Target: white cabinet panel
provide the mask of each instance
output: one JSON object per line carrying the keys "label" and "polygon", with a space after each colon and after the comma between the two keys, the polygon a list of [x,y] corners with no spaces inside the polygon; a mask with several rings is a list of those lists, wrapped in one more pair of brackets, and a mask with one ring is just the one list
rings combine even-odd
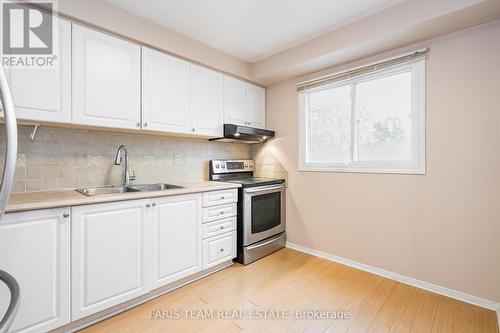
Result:
{"label": "white cabinet panel", "polygon": [[250,126],[260,128],[265,128],[265,89],[251,84],[247,84],[247,125]]}
{"label": "white cabinet panel", "polygon": [[220,220],[203,224],[203,239],[209,238],[221,234],[231,231],[236,230],[237,219],[235,215],[234,217],[227,218]]}
{"label": "white cabinet panel", "polygon": [[212,191],[203,193],[203,207],[207,207],[236,202],[238,201],[238,189],[227,189],[229,190]]}
{"label": "white cabinet panel", "polygon": [[246,82],[230,77],[224,76],[224,123],[228,123],[240,125],[246,125],[246,105],[247,91]]}
{"label": "white cabinet panel", "polygon": [[52,68],[41,68],[39,69],[27,67],[10,67],[6,72],[8,76],[12,95],[16,110],[16,115],[18,119],[53,122],[63,122],[67,123],[71,122],[71,23],[54,17],[54,54],[58,57]]}
{"label": "white cabinet panel", "polygon": [[230,204],[207,207],[203,208],[203,223],[214,221],[220,219],[238,215],[237,214],[237,205],[236,203],[232,203]]}
{"label": "white cabinet panel", "polygon": [[144,130],[164,131],[178,133],[190,133],[190,64],[185,61],[154,50],[143,47],[142,50],[142,92],[143,96],[142,121]]}
{"label": "white cabinet panel", "polygon": [[147,230],[145,201],[140,200],[72,207],[72,320],[76,320],[141,295],[147,292],[146,276],[148,264],[146,245]]}
{"label": "white cabinet panel", "polygon": [[222,136],[223,130],[223,75],[217,72],[195,65],[191,65],[191,129],[193,134],[214,137]]}
{"label": "white cabinet panel", "polygon": [[140,121],[140,75],[141,69],[140,56],[140,46],[112,36],[74,24],[72,41],[73,63],[72,89],[73,93],[73,122],[77,124],[132,129],[137,129]]}
{"label": "white cabinet panel", "polygon": [[203,240],[203,269],[205,269],[216,265],[228,260],[230,260],[236,257],[236,230],[231,232]]}
{"label": "white cabinet panel", "polygon": [[152,246],[151,257],[151,288],[157,288],[195,273],[201,270],[201,207],[202,199],[200,194],[179,196],[156,199],[153,201],[154,211],[152,215],[151,246]]}
{"label": "white cabinet panel", "polygon": [[[8,213],[0,219],[0,269],[10,273],[18,282],[20,286],[20,306],[11,330],[17,332],[45,332],[66,324],[70,322],[70,217],[63,217],[64,213],[69,213],[69,209],[62,208],[60,209],[44,210],[16,213]],[[10,292],[4,284],[0,282],[0,316],[4,314],[10,300]]]}

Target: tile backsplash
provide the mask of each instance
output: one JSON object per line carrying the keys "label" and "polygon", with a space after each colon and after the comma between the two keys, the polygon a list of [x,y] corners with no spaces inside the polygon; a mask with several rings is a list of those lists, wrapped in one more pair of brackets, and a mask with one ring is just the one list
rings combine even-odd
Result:
{"label": "tile backsplash", "polygon": [[[113,165],[117,148],[122,144],[127,145],[129,156],[129,169],[135,171],[137,183],[166,182],[174,183],[179,182],[199,181],[208,179],[208,160],[213,159],[249,159],[253,155],[250,146],[243,144],[232,144],[213,142],[203,139],[182,138],[161,136],[59,128],[40,127],[34,141],[29,140],[30,127],[18,126],[18,154],[14,188],[14,192],[24,192],[61,189],[69,189],[81,187],[118,184],[121,182],[122,166]],[[2,167],[5,154],[4,127],[0,126],[0,162]]]}
{"label": "tile backsplash", "polygon": [[269,141],[271,142],[261,145],[255,145],[251,146],[252,150],[252,157],[255,161],[255,170],[254,174],[258,177],[279,178],[285,179],[286,183],[288,183],[288,173],[280,161],[280,156],[278,156],[277,152],[273,145],[273,141]]}

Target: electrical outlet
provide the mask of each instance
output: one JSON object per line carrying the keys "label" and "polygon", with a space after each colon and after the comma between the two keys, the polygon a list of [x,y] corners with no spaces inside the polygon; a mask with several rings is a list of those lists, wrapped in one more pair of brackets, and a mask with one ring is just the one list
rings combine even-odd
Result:
{"label": "electrical outlet", "polygon": [[178,165],[182,164],[182,160],[180,155],[176,154],[174,156],[174,162],[177,166]]}

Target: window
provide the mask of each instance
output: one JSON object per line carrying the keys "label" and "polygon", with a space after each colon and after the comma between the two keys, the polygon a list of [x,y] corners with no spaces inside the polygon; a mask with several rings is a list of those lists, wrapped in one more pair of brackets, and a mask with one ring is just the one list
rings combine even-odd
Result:
{"label": "window", "polygon": [[421,174],[425,173],[425,134],[424,130],[425,120],[425,60],[421,59],[413,62],[408,62],[352,78],[345,78],[341,81],[304,90],[299,92],[299,124],[300,128],[299,161],[299,171],[307,171],[373,172],[380,173],[410,173]]}

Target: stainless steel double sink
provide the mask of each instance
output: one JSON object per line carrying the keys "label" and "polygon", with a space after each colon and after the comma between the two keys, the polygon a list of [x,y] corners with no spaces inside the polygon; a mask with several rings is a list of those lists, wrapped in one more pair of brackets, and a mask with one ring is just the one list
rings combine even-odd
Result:
{"label": "stainless steel double sink", "polygon": [[139,184],[120,186],[114,186],[92,187],[76,189],[76,191],[83,194],[87,196],[92,196],[114,194],[118,194],[132,192],[141,192],[158,191],[162,191],[172,189],[179,189],[184,187],[176,185],[163,183],[158,183],[154,184]]}

